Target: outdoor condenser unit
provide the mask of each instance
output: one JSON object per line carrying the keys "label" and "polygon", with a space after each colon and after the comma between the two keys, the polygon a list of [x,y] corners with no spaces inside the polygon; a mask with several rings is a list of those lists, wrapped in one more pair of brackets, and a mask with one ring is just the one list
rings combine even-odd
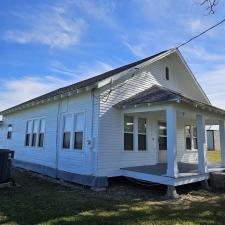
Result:
{"label": "outdoor condenser unit", "polygon": [[8,182],[12,180],[11,176],[11,172],[12,160],[14,157],[14,151],[13,151],[6,149],[0,149],[0,183],[3,183]]}

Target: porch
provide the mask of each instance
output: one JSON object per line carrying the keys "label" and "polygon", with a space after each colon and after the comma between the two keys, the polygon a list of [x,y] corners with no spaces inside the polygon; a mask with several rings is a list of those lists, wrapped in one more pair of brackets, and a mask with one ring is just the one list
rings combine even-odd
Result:
{"label": "porch", "polygon": [[[116,106],[121,109],[124,117],[124,149],[139,153],[141,149],[151,153],[152,158],[149,158],[149,163],[146,163],[147,159],[143,160],[144,163],[138,162],[121,167],[121,172],[123,176],[151,182],[163,184],[170,186],[175,186],[207,180],[211,172],[225,169],[225,111],[221,109],[187,98],[178,93],[172,91],[161,87],[153,87],[135,96],[121,102]],[[221,157],[221,164],[210,164],[207,160],[207,146],[206,125],[215,125],[219,127],[220,135]]]}
{"label": "porch", "polygon": [[184,163],[180,162],[176,165],[178,165],[179,174],[176,178],[170,177],[167,176],[167,164],[165,163],[159,163],[155,165],[135,166],[136,167],[121,168],[122,174],[123,176],[140,180],[168,185],[173,186],[178,186],[182,185],[201,181],[206,180],[208,179],[211,172],[224,171],[225,167],[223,167],[219,164],[211,163],[208,164],[208,172],[204,174],[201,174],[198,169],[198,164],[194,163]]}

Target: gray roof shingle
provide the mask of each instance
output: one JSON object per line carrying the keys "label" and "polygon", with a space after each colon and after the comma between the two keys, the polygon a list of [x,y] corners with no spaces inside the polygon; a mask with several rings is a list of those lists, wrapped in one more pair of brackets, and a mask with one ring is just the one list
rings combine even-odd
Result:
{"label": "gray roof shingle", "polygon": [[115,107],[119,108],[126,107],[143,104],[152,103],[159,103],[171,101],[178,101],[176,100],[182,101],[186,103],[197,105],[203,107],[207,107],[207,108],[212,110],[221,112],[221,113],[225,114],[225,110],[219,108],[208,104],[203,103],[185,96],[180,93],[158,85],[153,85],[153,86],[135,95],[116,104]]}
{"label": "gray roof shingle", "polygon": [[53,97],[78,89],[87,87],[112,76],[119,73],[136,66],[147,61],[152,59],[170,50],[166,50],[151,56],[135,62],[128,64],[118,68],[112,70],[101,74],[90,78],[73,84],[56,90],[40,96],[20,104],[0,112],[0,115],[5,113],[10,110],[17,108],[30,103],[37,102]]}

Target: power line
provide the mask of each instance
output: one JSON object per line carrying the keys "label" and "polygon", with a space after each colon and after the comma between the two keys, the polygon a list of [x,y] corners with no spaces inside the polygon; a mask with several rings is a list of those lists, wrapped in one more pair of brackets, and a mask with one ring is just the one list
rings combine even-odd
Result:
{"label": "power line", "polygon": [[216,24],[207,29],[199,34],[193,37],[187,41],[183,43],[176,47],[177,49],[189,43],[193,40],[197,38],[211,30],[216,27],[225,22],[225,18]]}

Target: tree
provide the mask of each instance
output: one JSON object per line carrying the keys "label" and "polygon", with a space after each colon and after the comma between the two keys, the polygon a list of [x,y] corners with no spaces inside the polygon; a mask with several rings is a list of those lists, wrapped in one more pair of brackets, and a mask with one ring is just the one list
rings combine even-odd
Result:
{"label": "tree", "polygon": [[201,3],[202,6],[206,6],[206,10],[208,11],[208,14],[213,14],[215,13],[215,9],[219,3],[220,0],[203,0]]}

